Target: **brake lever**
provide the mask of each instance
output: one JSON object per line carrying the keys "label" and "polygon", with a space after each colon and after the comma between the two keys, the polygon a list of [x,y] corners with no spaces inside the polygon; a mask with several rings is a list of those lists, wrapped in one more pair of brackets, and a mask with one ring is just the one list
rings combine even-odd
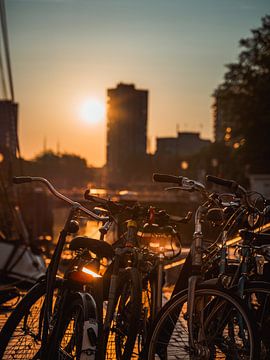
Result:
{"label": "brake lever", "polygon": [[182,223],[186,224],[187,223],[191,220],[193,214],[190,210],[183,219],[182,222]]}

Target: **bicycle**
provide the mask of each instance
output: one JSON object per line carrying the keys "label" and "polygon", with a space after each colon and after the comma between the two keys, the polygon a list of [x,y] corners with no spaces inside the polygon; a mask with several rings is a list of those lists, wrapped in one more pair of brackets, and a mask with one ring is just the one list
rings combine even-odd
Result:
{"label": "bicycle", "polygon": [[174,183],[179,185],[173,189],[192,191],[199,191],[203,196],[206,202],[198,207],[195,216],[195,228],[191,250],[191,274],[188,280],[188,287],[170,299],[167,304],[163,307],[155,320],[145,347],[144,359],[168,359],[177,357],[183,359],[187,358],[198,359],[233,358],[254,359],[259,359],[259,340],[255,338],[258,333],[256,325],[245,303],[231,291],[203,282],[202,269],[203,242],[202,223],[211,207],[219,207],[218,202],[206,190],[204,185],[196,181],[185,178],[162,174],[153,174],[154,181]]}
{"label": "bicycle", "polygon": [[121,214],[126,220],[130,215],[134,219],[127,221],[127,239],[118,241],[113,245],[115,254],[113,262],[104,275],[104,279],[108,278],[108,291],[106,292],[104,300],[107,299],[106,312],[104,318],[104,352],[106,352],[106,359],[116,356],[117,359],[127,359],[131,358],[139,326],[141,310],[141,303],[142,285],[140,273],[134,264],[138,255],[138,251],[136,237],[136,218],[146,210],[137,206],[131,207],[121,203],[94,196],[87,190],[85,193],[85,199],[92,202],[105,209],[114,219]]}
{"label": "bicycle", "polygon": [[[107,359],[109,359],[111,351],[115,351],[117,359],[127,359],[141,354],[150,326],[162,304],[163,266],[166,259],[177,257],[181,251],[181,246],[178,234],[174,227],[180,223],[187,223],[191,218],[191,212],[183,218],[169,215],[163,210],[158,211],[152,207],[145,207],[138,204],[131,207],[121,203],[115,202],[90,195],[87,190],[85,198],[103,207],[114,216],[121,215],[122,222],[126,222],[127,232],[114,244],[115,256],[110,275],[110,285],[104,327],[105,340],[104,347],[107,351]],[[174,251],[172,243],[170,245],[173,255],[165,255],[165,248],[155,240],[161,239],[161,235],[168,238],[173,236],[179,246],[177,252]],[[145,233],[151,234],[152,244],[150,239],[145,237]]]}
{"label": "bicycle", "polygon": [[[61,254],[68,235],[78,232],[79,225],[76,219],[81,215],[100,221],[103,225],[100,229],[100,238],[103,240],[112,222],[109,216],[100,216],[68,198],[57,191],[48,180],[38,177],[14,177],[14,183],[23,183],[37,181],[44,183],[53,195],[72,206],[69,213],[63,229],[60,233],[56,247],[44,279],[36,283],[19,303],[5,324],[0,334],[1,341],[0,354],[1,359],[73,359],[82,359],[87,357],[91,359],[103,359],[102,334],[102,299],[102,277],[98,274],[101,257],[112,259],[114,252],[110,245],[103,241],[85,237],[75,237],[70,243],[70,249],[76,252],[76,255],[62,278],[56,277]],[[91,253],[97,254],[94,259]]]}
{"label": "bicycle", "polygon": [[[270,247],[270,234],[266,234],[260,233],[260,221],[267,217],[270,209],[265,200],[263,209],[254,208],[248,198],[249,194],[247,190],[240,186],[234,181],[208,176],[208,180],[220,185],[232,188],[236,195],[240,197],[242,204],[238,206],[239,208],[230,226],[231,229],[235,224],[238,228],[240,223],[250,227],[239,231],[241,242],[235,245],[239,252],[240,260],[237,268],[234,264],[234,272],[230,271],[230,265],[227,260],[226,241],[226,237],[219,252],[221,253],[219,261],[220,264],[218,278],[221,285],[234,291],[247,305],[249,309],[253,314],[259,328],[261,337],[261,351],[260,358],[265,359],[269,358],[270,350],[270,341],[267,329],[269,327],[270,315],[269,311],[270,285],[265,278],[265,260],[270,259],[269,255]],[[244,221],[250,219],[253,221]]]}

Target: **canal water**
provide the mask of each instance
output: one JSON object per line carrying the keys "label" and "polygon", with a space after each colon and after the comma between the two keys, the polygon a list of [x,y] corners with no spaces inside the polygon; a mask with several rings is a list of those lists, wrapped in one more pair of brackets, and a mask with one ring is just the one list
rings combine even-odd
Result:
{"label": "canal water", "polygon": [[[100,236],[99,229],[103,224],[100,222],[90,220],[81,218],[82,219],[78,219],[80,227],[78,233],[71,235],[71,238],[77,236],[87,236],[92,238],[99,239]],[[53,211],[54,226],[53,227],[53,242],[56,243],[58,239],[59,234],[63,227],[67,218],[69,209],[64,207],[62,208],[55,208]],[[106,242],[113,243],[116,239],[116,228],[113,224],[106,237]]]}

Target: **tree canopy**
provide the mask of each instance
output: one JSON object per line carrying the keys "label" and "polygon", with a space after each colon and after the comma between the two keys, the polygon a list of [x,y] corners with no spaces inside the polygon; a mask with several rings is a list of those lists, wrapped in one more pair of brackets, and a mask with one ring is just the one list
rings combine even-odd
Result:
{"label": "tree canopy", "polygon": [[227,70],[224,76],[224,82],[215,90],[215,97],[223,100],[218,103],[219,108],[218,111],[226,115],[231,127],[231,145],[235,145],[235,155],[238,156],[244,166],[248,167],[250,172],[257,173],[270,173],[270,146],[268,145],[270,134],[270,14],[262,18],[262,23],[259,28],[251,30],[252,36],[240,40],[240,45],[241,51],[238,57],[238,61],[227,65]]}
{"label": "tree canopy", "polygon": [[[42,153],[37,156],[31,161],[21,160],[23,162],[22,166],[25,174],[33,176],[41,176],[46,178],[53,182],[53,184],[59,188],[69,188],[76,187],[81,188],[86,187],[87,183],[93,178],[92,168],[88,168],[86,160],[77,155],[64,153],[65,154],[57,154],[49,150]],[[18,168],[17,173],[21,174]]]}

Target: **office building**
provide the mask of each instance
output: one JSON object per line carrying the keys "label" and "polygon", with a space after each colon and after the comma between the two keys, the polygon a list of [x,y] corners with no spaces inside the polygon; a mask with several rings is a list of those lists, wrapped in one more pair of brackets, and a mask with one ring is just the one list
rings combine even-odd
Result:
{"label": "office building", "polygon": [[177,137],[165,137],[157,138],[157,142],[156,155],[158,157],[174,157],[183,158],[188,157],[200,152],[206,146],[210,145],[210,140],[205,140],[200,138],[200,134],[196,132],[178,132]]}
{"label": "office building", "polygon": [[120,185],[127,181],[131,180],[132,176],[136,176],[136,166],[139,166],[140,161],[144,161],[146,156],[147,138],[148,97],[148,90],[137,90],[133,84],[127,84],[119,83],[115,89],[108,89],[107,94],[108,98],[107,109],[107,178],[109,184]]}

